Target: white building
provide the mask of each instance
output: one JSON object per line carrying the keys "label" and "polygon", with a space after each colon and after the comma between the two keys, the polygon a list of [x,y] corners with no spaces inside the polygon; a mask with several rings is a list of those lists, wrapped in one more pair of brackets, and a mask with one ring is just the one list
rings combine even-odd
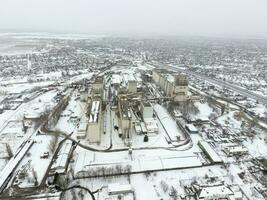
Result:
{"label": "white building", "polygon": [[146,119],[150,119],[153,118],[153,108],[151,104],[152,103],[146,102],[142,102],[141,107],[141,111],[142,117],[145,122]]}
{"label": "white building", "polygon": [[199,195],[197,197],[198,200],[215,200],[226,199],[224,200],[230,199],[234,199],[234,192],[230,189],[227,187],[223,185],[218,185],[220,186],[211,186],[203,187],[200,191]]}
{"label": "white building", "polygon": [[133,76],[135,75],[129,74],[125,74],[123,75],[124,83],[126,86],[128,94],[129,93],[136,93],[137,91],[137,81],[135,77]]}
{"label": "white building", "polygon": [[158,127],[157,122],[153,117],[153,108],[151,104],[152,103],[147,102],[143,102],[141,105],[141,111],[142,117],[146,127],[147,133],[158,133]]}

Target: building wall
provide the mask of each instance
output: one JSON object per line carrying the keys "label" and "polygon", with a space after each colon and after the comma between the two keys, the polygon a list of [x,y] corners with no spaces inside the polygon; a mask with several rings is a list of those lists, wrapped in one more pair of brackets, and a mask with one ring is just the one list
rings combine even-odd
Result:
{"label": "building wall", "polygon": [[97,82],[96,82],[92,84],[93,94],[96,95],[100,95],[102,98],[103,94],[103,90],[104,92],[103,86],[104,88],[103,83],[104,82],[99,81]]}
{"label": "building wall", "polygon": [[130,120],[126,119],[122,119],[121,122],[121,127],[122,125],[121,129],[123,130],[131,128],[130,127]]}
{"label": "building wall", "polygon": [[175,91],[175,96],[174,101],[180,102],[182,101],[186,101],[188,98],[188,94],[187,96],[188,92],[188,86],[175,86],[175,90],[174,93]]}
{"label": "building wall", "polygon": [[167,96],[173,97],[174,93],[174,88],[173,83],[168,82],[167,86],[166,91]]}
{"label": "building wall", "polygon": [[137,82],[135,81],[129,81],[128,84],[128,92],[131,93],[136,93],[137,91]]}
{"label": "building wall", "polygon": [[164,79],[163,89],[166,94],[167,96],[168,94],[168,86],[170,83],[166,78],[165,76]]}
{"label": "building wall", "polygon": [[159,87],[164,90],[165,81],[166,81],[165,77],[164,76],[160,76],[159,83]]}
{"label": "building wall", "polygon": [[81,101],[87,101],[88,95],[87,91],[83,91],[82,93],[81,91],[81,96],[80,97]]}
{"label": "building wall", "polygon": [[141,109],[143,120],[146,119],[153,118],[153,107],[151,106],[144,106],[144,104],[142,104],[141,107]]}
{"label": "building wall", "polygon": [[157,84],[159,83],[160,76],[157,71],[153,70],[152,73],[152,77],[153,81]]}
{"label": "building wall", "polygon": [[187,77],[185,74],[181,74],[175,75],[175,79],[173,83],[173,81],[169,81],[166,76],[159,74],[159,72],[155,70],[153,70],[152,74],[152,78],[157,85],[164,91],[166,95],[170,97],[174,97],[174,101],[178,102],[182,102],[188,100],[188,84]]}

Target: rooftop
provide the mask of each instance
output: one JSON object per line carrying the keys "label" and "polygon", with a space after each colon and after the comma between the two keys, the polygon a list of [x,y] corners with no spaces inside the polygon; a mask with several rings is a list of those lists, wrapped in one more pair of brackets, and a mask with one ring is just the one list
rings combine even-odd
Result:
{"label": "rooftop", "polygon": [[99,111],[100,107],[100,101],[93,101],[91,107],[90,115],[89,118],[89,122],[92,123],[96,123],[98,120]]}
{"label": "rooftop", "polygon": [[229,188],[223,185],[219,185],[221,186],[214,186],[206,187],[202,188],[199,194],[199,199],[215,198],[217,199],[218,197],[222,198],[227,197],[234,194]]}

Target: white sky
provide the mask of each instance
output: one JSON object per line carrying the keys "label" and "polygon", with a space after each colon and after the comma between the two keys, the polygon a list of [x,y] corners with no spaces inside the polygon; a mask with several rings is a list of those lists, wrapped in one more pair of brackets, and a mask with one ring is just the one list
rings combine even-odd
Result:
{"label": "white sky", "polygon": [[101,34],[160,35],[190,35],[198,36],[253,37],[267,37],[267,0],[0,0],[0,31],[35,31]]}

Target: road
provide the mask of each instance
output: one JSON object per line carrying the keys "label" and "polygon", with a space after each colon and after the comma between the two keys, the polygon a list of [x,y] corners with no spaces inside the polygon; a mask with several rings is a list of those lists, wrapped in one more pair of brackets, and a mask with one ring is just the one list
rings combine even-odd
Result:
{"label": "road", "polygon": [[[214,79],[204,75],[187,70],[172,66],[168,66],[169,68],[175,71],[183,72],[196,77],[207,81],[213,84],[221,86],[238,93],[244,96],[255,100],[261,103],[266,104],[267,104],[267,97],[260,95],[248,90],[238,86],[232,84],[218,79]],[[167,68],[165,67],[164,67],[165,69]]]}

